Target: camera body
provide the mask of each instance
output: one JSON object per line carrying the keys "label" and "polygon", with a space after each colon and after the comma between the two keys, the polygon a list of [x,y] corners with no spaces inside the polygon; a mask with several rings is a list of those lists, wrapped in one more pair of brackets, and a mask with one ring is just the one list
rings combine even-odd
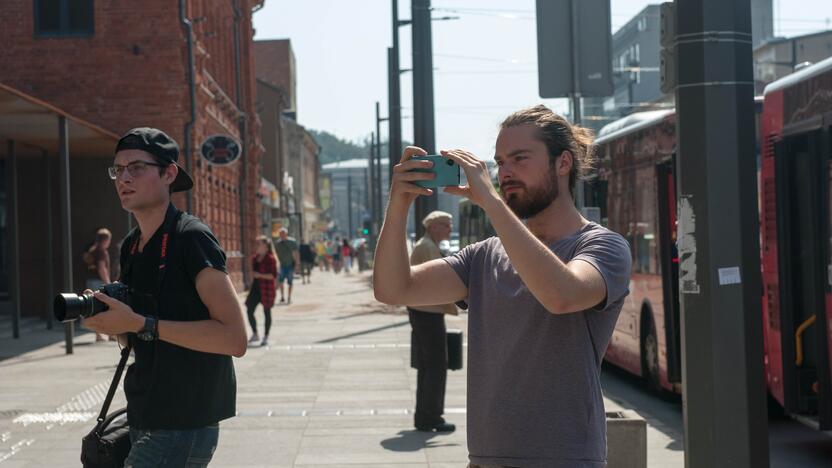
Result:
{"label": "camera body", "polygon": [[412,182],[416,185],[426,188],[435,188],[449,186],[458,186],[460,182],[460,171],[459,167],[454,160],[440,155],[429,155],[425,156],[415,156],[411,160],[427,160],[433,162],[433,166],[428,169],[416,169],[412,172],[431,172],[437,175],[433,180],[421,180]]}
{"label": "camera body", "polygon": [[[53,304],[53,312],[56,319],[61,322],[68,322],[76,320],[79,318],[87,318],[99,313],[107,310],[108,306],[104,303],[98,300],[90,293],[80,295],[72,293],[62,293],[55,297]],[[98,291],[104,294],[128,305],[132,307],[131,293],[130,288],[125,284],[117,282],[105,285]]]}

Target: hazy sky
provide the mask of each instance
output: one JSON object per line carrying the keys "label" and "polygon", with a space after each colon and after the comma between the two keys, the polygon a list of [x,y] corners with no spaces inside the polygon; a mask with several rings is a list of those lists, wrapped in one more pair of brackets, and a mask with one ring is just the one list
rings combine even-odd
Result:
{"label": "hazy sky", "polygon": [[[492,158],[497,125],[511,111],[542,102],[560,111],[568,109],[566,100],[539,98],[537,94],[535,0],[433,0],[434,16],[460,16],[456,21],[433,21],[434,82],[437,148],[465,148],[485,159]],[[254,17],[255,39],[290,38],[297,62],[298,121],[306,127],[328,131],[346,139],[355,140],[366,138],[375,128],[375,101],[380,101],[384,118],[387,114],[387,48],[392,44],[391,0],[269,0]],[[775,34],[789,36],[832,28],[832,0],[774,0]],[[611,0],[613,31],[617,29],[651,2],[646,0]],[[409,72],[402,75],[403,137],[412,141],[412,82]],[[401,68],[410,68],[410,26],[400,28]],[[400,19],[410,19],[410,1],[399,0]],[[386,140],[386,124],[382,123],[382,138]]]}

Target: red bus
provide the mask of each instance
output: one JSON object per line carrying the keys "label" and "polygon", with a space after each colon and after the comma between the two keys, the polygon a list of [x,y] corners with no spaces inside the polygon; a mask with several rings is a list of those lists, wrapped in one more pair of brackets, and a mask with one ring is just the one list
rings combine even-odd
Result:
{"label": "red bus", "polygon": [[765,342],[765,363],[768,387],[771,394],[789,414],[822,430],[832,429],[832,258],[832,138],[832,57],[813,66],[805,68],[766,87],[762,124],[762,162],[760,176],[761,257],[763,284],[763,319]]}
{"label": "red bus", "polygon": [[676,190],[674,162],[676,146],[675,110],[669,109],[636,113],[605,126],[594,144],[600,161],[596,177],[584,185],[585,206],[599,208],[601,224],[623,235],[630,244],[633,257],[630,293],[623,307],[605,357],[607,361],[643,378],[651,388],[680,391],[681,369],[678,276],[678,260],[675,248],[676,236]]}
{"label": "red bus", "polygon": [[[761,258],[763,285],[761,318],[764,330],[766,379],[771,396],[792,416],[820,430],[832,429],[832,229],[832,58],[771,84],[757,107],[757,132]],[[586,205],[599,208],[603,224],[627,237],[634,255],[631,294],[621,313],[606,360],[644,378],[649,386],[678,391],[681,378],[678,280],[678,259],[676,253],[675,114],[672,109],[634,114],[604,127],[595,143],[601,162],[596,178],[585,186]]]}

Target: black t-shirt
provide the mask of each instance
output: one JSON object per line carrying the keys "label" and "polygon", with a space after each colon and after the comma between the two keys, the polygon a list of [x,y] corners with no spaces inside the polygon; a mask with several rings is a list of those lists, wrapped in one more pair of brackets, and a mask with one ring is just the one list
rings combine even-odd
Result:
{"label": "black t-shirt", "polygon": [[[160,340],[148,342],[132,337],[136,361],[127,370],[124,387],[128,403],[128,422],[135,429],[192,429],[207,426],[236,415],[236,379],[231,356],[194,351]],[[145,315],[154,315],[161,320],[186,321],[206,320],[210,318],[208,310],[198,295],[195,284],[197,274],[204,268],[214,268],[226,273],[226,257],[210,229],[196,217],[182,212],[168,241],[166,270],[158,300],[154,297],[157,290],[164,223],[146,244],[142,252],[136,252],[128,276],[120,280],[129,285],[134,293],[131,305],[136,312]],[[139,234],[136,228],[128,236],[121,248],[121,271],[125,272],[133,242]],[[174,216],[177,211],[171,204],[167,216]]]}

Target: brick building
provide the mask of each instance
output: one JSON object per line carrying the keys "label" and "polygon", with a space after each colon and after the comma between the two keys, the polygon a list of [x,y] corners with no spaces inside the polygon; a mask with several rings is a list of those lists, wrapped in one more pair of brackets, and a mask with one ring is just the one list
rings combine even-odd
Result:
{"label": "brick building", "polygon": [[[1,36],[5,45],[0,50],[0,82],[116,135],[136,126],[156,126],[175,138],[183,151],[179,161],[192,176],[196,185],[190,194],[175,194],[174,204],[204,219],[211,227],[229,256],[228,269],[237,289],[243,288],[248,262],[243,261],[259,229],[259,167],[262,150],[255,98],[252,14],[265,0],[233,0],[220,2],[208,0],[76,1],[5,0],[0,11]],[[71,177],[90,177],[79,198],[116,197],[104,168],[113,161],[101,157],[81,163],[85,156],[70,149],[72,162]],[[229,134],[244,145],[241,159],[229,166],[211,166],[199,156],[199,145],[208,135]],[[107,216],[95,221],[99,225],[116,226],[115,232],[123,232],[122,225],[128,223],[127,216]],[[78,253],[86,240],[81,236],[73,240],[73,251]],[[90,209],[73,203],[73,214]],[[117,250],[110,251],[115,261]],[[28,186],[40,183],[35,179]]]}
{"label": "brick building", "polygon": [[278,202],[275,208],[264,202],[264,219],[271,217],[271,229],[274,235],[279,227],[287,227],[291,235],[299,239],[310,239],[319,237],[322,233],[321,207],[319,178],[320,168],[319,158],[320,148],[310,133],[297,122],[298,112],[296,101],[296,74],[295,57],[289,39],[254,41],[254,49],[257,89],[257,106],[261,122],[261,137],[265,150],[262,166],[262,177],[276,187]]}

